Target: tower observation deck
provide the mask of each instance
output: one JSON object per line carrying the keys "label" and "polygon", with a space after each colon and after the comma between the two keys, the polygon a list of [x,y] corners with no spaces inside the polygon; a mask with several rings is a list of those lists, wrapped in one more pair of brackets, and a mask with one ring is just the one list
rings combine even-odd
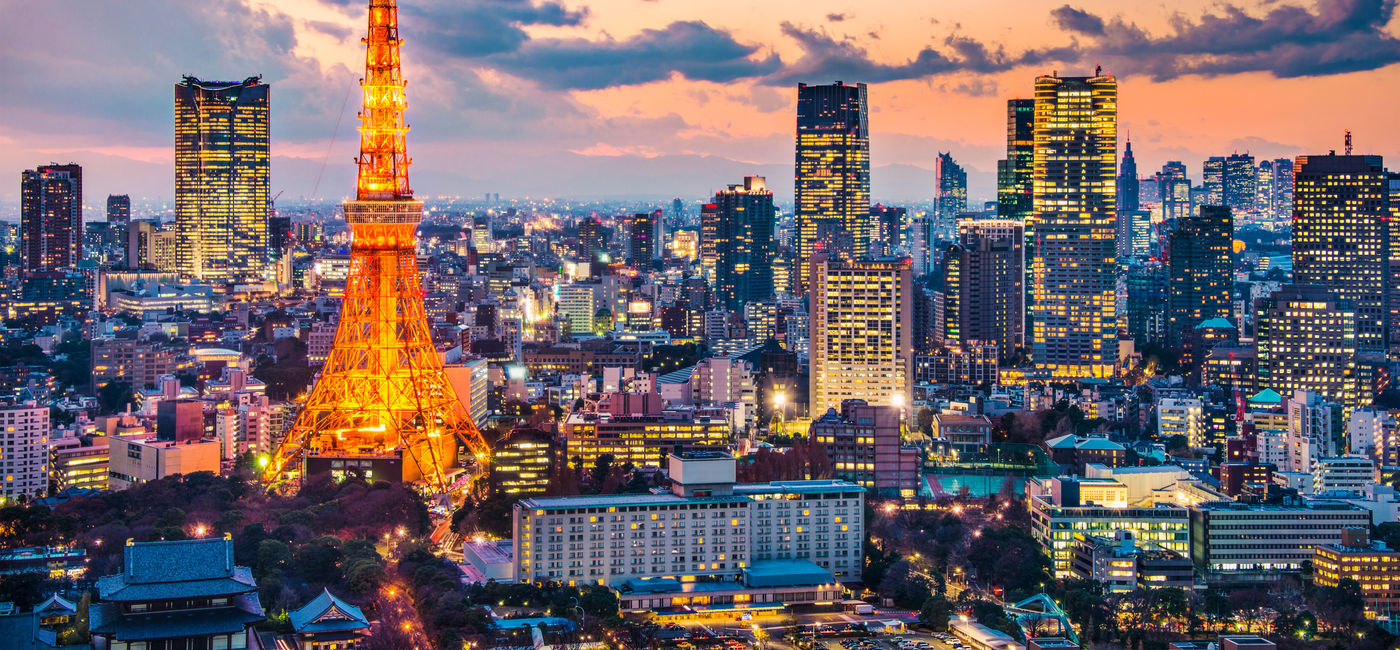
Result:
{"label": "tower observation deck", "polygon": [[411,159],[407,156],[404,81],[401,74],[396,0],[370,0],[362,108],[356,198],[343,204],[346,220],[353,229],[350,268],[334,345],[304,407],[264,471],[264,481],[279,483],[318,473],[358,471],[375,480],[421,481],[438,492],[447,489],[448,471],[456,465],[460,444],[480,458],[490,451],[444,374],[442,361],[430,338],[416,261],[416,228],[421,220],[423,203],[413,198],[407,174]]}

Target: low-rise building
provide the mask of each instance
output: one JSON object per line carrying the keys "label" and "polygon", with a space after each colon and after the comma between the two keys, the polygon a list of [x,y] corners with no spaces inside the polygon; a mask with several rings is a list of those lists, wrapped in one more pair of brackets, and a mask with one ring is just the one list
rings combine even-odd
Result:
{"label": "low-rise building", "polygon": [[912,496],[917,492],[919,476],[919,448],[901,445],[900,409],[890,406],[872,406],[861,400],[844,400],[839,414],[834,408],[812,421],[809,430],[810,441],[824,449],[835,470],[835,476],[858,484],[882,496]]}
{"label": "low-rise building", "polygon": [[298,609],[288,612],[287,617],[293,631],[290,640],[294,650],[357,650],[362,647],[371,627],[371,623],[359,608],[346,602],[324,589],[320,594]]}
{"label": "low-rise building", "polygon": [[730,424],[724,408],[662,408],[659,395],[653,393],[635,394],[619,393],[611,396],[595,411],[573,412],[565,419],[561,428],[565,457],[571,462],[578,457],[586,467],[594,464],[600,455],[609,454],[617,465],[628,463],[638,466],[661,466],[667,454],[677,451],[723,450],[731,441]]}
{"label": "low-rise building", "polygon": [[1375,618],[1382,613],[1388,616],[1400,608],[1400,550],[1391,549],[1382,542],[1369,542],[1366,529],[1344,529],[1341,542],[1317,546],[1312,557],[1312,580],[1316,586],[1337,587],[1342,580],[1352,579],[1359,585],[1366,604],[1367,618]]}
{"label": "low-rise building", "polygon": [[1030,497],[1030,511],[1033,525],[1032,532],[1052,561],[1055,578],[1072,577],[1072,563],[1075,533],[1110,537],[1119,531],[1132,531],[1137,541],[1181,554],[1190,553],[1190,518],[1186,508],[1174,505],[1162,504],[1150,507],[1111,507],[1086,504],[1068,489],[1057,493]]}
{"label": "low-rise building", "polygon": [[840,580],[858,580],[862,567],[864,489],[853,483],[837,480],[782,481],[765,484],[735,484],[735,459],[727,454],[711,452],[669,456],[672,489],[646,494],[527,498],[515,504],[513,547],[515,579],[522,582],[555,581],[573,585],[603,584],[621,591],[625,609],[683,606],[768,606],[831,601],[840,597]]}
{"label": "low-rise building", "polygon": [[1196,567],[1211,581],[1249,581],[1274,578],[1283,573],[1300,571],[1304,562],[1312,559],[1313,549],[1320,545],[1340,543],[1344,529],[1370,526],[1370,513],[1366,510],[1340,501],[1286,498],[1270,503],[1249,503],[1226,501],[1201,503],[1190,508],[1191,557]]}
{"label": "low-rise building", "polygon": [[940,413],[934,414],[931,428],[933,438],[947,440],[949,445],[960,455],[982,453],[991,442],[992,423],[990,419],[982,415],[970,415]]}
{"label": "low-rise building", "polygon": [[1133,531],[1121,530],[1110,536],[1100,536],[1077,533],[1074,537],[1075,543],[1071,571],[1078,577],[1102,582],[1110,592],[1124,593],[1140,589],[1172,587],[1190,589],[1194,583],[1194,569],[1189,556],[1158,548],[1137,546]]}
{"label": "low-rise building", "polygon": [[109,442],[109,488],[113,490],[124,490],[134,485],[174,475],[185,475],[202,471],[218,473],[221,467],[221,444],[215,440],[208,439],[182,444],[172,441],[149,440],[145,441],[113,436]]}

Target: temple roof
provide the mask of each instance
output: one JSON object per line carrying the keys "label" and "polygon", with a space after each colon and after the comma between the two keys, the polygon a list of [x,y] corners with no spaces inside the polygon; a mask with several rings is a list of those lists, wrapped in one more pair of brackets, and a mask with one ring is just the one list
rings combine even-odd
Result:
{"label": "temple roof", "polygon": [[297,633],[366,630],[371,626],[360,609],[336,597],[324,588],[321,593],[305,605],[288,614],[292,627]]}

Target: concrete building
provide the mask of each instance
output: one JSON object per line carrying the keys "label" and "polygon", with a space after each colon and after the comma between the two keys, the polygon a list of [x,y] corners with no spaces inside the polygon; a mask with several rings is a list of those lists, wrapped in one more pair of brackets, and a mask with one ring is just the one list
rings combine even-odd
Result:
{"label": "concrete building", "polygon": [[157,386],[160,376],[172,374],[177,366],[173,350],[159,343],[130,336],[107,336],[90,340],[93,390],[98,390],[111,381],[118,380],[127,382],[133,389]]}
{"label": "concrete building", "polygon": [[908,259],[887,259],[841,263],[819,254],[812,263],[810,345],[810,413],[819,414],[840,406],[846,399],[860,399],[874,405],[887,405],[903,408],[911,404],[912,360],[912,276]]}
{"label": "concrete building", "polygon": [[1078,533],[1074,534],[1074,548],[1071,570],[1076,577],[1101,582],[1110,593],[1124,593],[1142,589],[1152,589],[1170,587],[1190,589],[1194,586],[1194,569],[1188,555],[1158,549],[1137,547],[1134,532],[1123,530],[1108,536],[1100,536]]}
{"label": "concrete building", "polygon": [[598,411],[580,411],[569,414],[561,426],[564,457],[571,463],[576,457],[589,467],[603,454],[612,454],[615,464],[631,463],[636,466],[661,466],[668,454],[678,450],[687,451],[721,450],[731,443],[730,422],[724,408],[663,408],[659,393],[615,393],[599,403]]}
{"label": "concrete building", "polygon": [[1023,222],[1011,220],[966,219],[958,222],[958,244],[947,252],[947,272],[945,276],[945,317],[946,341],[955,344],[973,341],[994,343],[1002,350],[1015,350],[1025,346],[1024,324],[1025,314],[1025,235]]}
{"label": "concrete building", "polygon": [[515,579],[522,582],[549,580],[572,585],[603,584],[620,590],[624,610],[676,606],[711,606],[744,602],[777,606],[839,599],[841,580],[858,580],[862,566],[864,489],[850,482],[826,480],[736,484],[734,457],[721,453],[672,455],[668,459],[672,490],[647,494],[542,498],[528,498],[515,504],[513,527]]}
{"label": "concrete building", "polygon": [[1360,585],[1362,594],[1366,602],[1366,614],[1368,618],[1391,617],[1400,609],[1400,550],[1391,549],[1383,542],[1369,542],[1366,529],[1344,529],[1341,541],[1317,546],[1312,557],[1312,580],[1315,585],[1323,587],[1337,587],[1342,580],[1353,580]]}
{"label": "concrete building", "polygon": [[936,413],[931,424],[931,437],[937,440],[946,440],[951,449],[962,455],[983,453],[991,442],[992,421],[984,415],[967,415],[947,413]]}
{"label": "concrete building", "polygon": [[48,490],[49,465],[50,412],[48,407],[31,401],[0,405],[0,458],[0,468],[3,472],[3,480],[0,484],[0,504],[8,505],[20,500],[28,500],[41,496]]}
{"label": "concrete building", "polygon": [[1325,287],[1313,285],[1286,285],[1266,298],[1256,300],[1256,345],[1258,361],[1258,386],[1287,396],[1298,390],[1307,390],[1348,407],[1364,406],[1370,402],[1369,396],[1362,398],[1357,360],[1357,312],[1353,305],[1340,299]]}
{"label": "concrete building", "polygon": [[899,409],[886,406],[871,406],[861,400],[847,400],[842,403],[840,413],[833,408],[812,421],[809,430],[810,442],[823,448],[835,468],[835,476],[874,491],[879,496],[907,497],[917,494],[921,456],[917,447],[902,445]]}
{"label": "concrete building", "polygon": [[535,428],[517,428],[498,439],[491,449],[490,480],[493,490],[518,498],[545,493],[551,476],[561,463],[559,445],[551,433]]}
{"label": "concrete building", "polygon": [[1357,496],[1362,494],[1366,486],[1377,482],[1378,478],[1375,464],[1368,458],[1353,456],[1319,458],[1314,465],[1312,473],[1313,483],[1310,490],[1315,494],[1324,494],[1347,493]]}
{"label": "concrete building", "polygon": [[1345,419],[1342,405],[1327,400],[1315,393],[1300,390],[1293,393],[1286,406],[1288,415],[1288,427],[1285,441],[1288,451],[1288,457],[1285,463],[1279,466],[1280,471],[1306,473],[1314,472],[1320,459],[1340,455],[1345,449],[1343,436]]}
{"label": "concrete building", "polygon": [[1165,440],[1177,435],[1184,436],[1191,447],[1196,448],[1207,446],[1207,425],[1204,405],[1200,398],[1164,398],[1157,403],[1158,427],[1158,439]]}
{"label": "concrete building", "polygon": [[142,441],[113,436],[110,440],[109,488],[113,490],[123,490],[134,485],[174,475],[185,475],[202,471],[219,473],[222,447],[218,441],[208,439],[182,444],[171,441]]}
{"label": "concrete building", "polygon": [[1314,548],[1320,545],[1340,543],[1345,528],[1370,526],[1370,512],[1338,500],[1294,500],[1275,503],[1249,503],[1222,501],[1198,504],[1190,508],[1191,557],[1196,567],[1212,582],[1245,582],[1272,579],[1285,572],[1299,572],[1304,562],[1312,559]]}

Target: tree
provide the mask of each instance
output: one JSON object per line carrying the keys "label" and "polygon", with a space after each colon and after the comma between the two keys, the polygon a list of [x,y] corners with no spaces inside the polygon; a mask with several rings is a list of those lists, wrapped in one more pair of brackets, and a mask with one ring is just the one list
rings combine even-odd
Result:
{"label": "tree", "polygon": [[591,484],[595,490],[600,489],[611,471],[614,456],[610,454],[602,454],[597,457],[594,467],[591,470],[590,476]]}
{"label": "tree", "polygon": [[918,619],[920,624],[938,631],[946,631],[950,617],[954,614],[954,604],[941,595],[934,595],[926,599],[920,609]]}
{"label": "tree", "polygon": [[101,411],[107,414],[117,413],[125,410],[127,406],[135,404],[135,395],[129,382],[118,380],[107,382],[98,392],[98,400]]}

